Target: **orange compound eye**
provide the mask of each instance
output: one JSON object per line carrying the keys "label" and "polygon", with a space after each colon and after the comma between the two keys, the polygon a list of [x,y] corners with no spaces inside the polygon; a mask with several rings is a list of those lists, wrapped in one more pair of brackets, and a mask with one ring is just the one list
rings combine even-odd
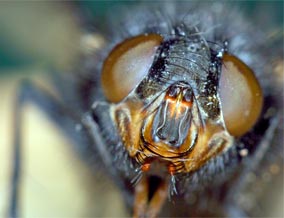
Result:
{"label": "orange compound eye", "polygon": [[220,97],[222,110],[226,127],[230,134],[234,136],[240,136],[242,135],[252,128],[252,127],[256,122],[261,112],[262,108],[263,100],[262,91],[260,86],[252,70],[248,66],[235,56],[224,53],[223,58],[223,62],[221,76],[219,84]]}
{"label": "orange compound eye", "polygon": [[149,34],[145,35],[140,35],[126,40],[117,46],[113,49],[104,63],[102,73],[102,87],[105,95],[107,99],[111,102],[116,103],[120,101],[128,95],[148,73],[149,70],[153,62],[157,48],[161,43],[163,39],[162,36],[155,34]]}

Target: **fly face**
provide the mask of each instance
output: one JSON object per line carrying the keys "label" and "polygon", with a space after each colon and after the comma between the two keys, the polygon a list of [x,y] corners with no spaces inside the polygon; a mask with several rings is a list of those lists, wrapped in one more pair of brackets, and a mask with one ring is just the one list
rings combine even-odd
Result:
{"label": "fly face", "polygon": [[[135,217],[176,216],[208,217],[212,216],[245,217],[249,215],[265,215],[257,210],[259,196],[263,186],[275,186],[264,183],[283,168],[275,161],[277,154],[283,162],[283,151],[281,143],[283,131],[279,125],[279,112],[282,106],[283,91],[280,87],[284,80],[272,79],[283,75],[283,58],[276,47],[283,48],[283,41],[275,43],[273,39],[274,32],[267,37],[262,35],[263,28],[271,25],[262,19],[269,18],[261,13],[260,32],[240,15],[240,11],[232,10],[231,3],[228,8],[219,2],[199,4],[190,2],[168,2],[156,6],[145,4],[122,11],[121,16],[116,13],[106,24],[98,18],[99,24],[103,24],[102,32],[90,32],[82,36],[82,47],[84,53],[72,75],[66,76],[51,74],[55,97],[49,94],[43,89],[29,82],[22,84],[15,107],[15,135],[11,199],[8,217],[18,217],[17,211],[22,168],[21,159],[21,118],[22,110],[27,101],[35,103],[62,131],[74,144],[74,148],[97,175],[98,168],[118,185],[127,204]],[[175,203],[167,205],[166,198]],[[71,32],[67,37],[76,38]],[[92,187],[98,187],[96,183],[92,181]],[[259,80],[261,87],[254,75],[254,72]]]}
{"label": "fly face", "polygon": [[[134,216],[157,216],[165,199],[165,192],[176,193],[175,180],[176,176],[193,174],[214,158],[227,152],[234,144],[235,136],[240,136],[247,132],[256,122],[262,109],[262,92],[260,86],[251,69],[238,58],[228,53],[226,43],[222,46],[210,45],[196,27],[188,27],[184,25],[174,27],[172,36],[165,36],[154,33],[140,35],[127,39],[113,49],[104,63],[102,74],[102,87],[109,104],[107,111],[109,122],[113,123],[112,129],[117,133],[116,138],[127,156],[133,167],[126,175],[133,174],[132,183],[137,183],[135,191]],[[161,181],[154,191],[150,194],[150,180],[151,176],[158,176]],[[96,105],[93,110],[103,111]],[[98,112],[96,112],[96,120],[100,120]],[[143,194],[138,190],[144,190]],[[154,195],[150,199],[148,195]]]}
{"label": "fly face", "polygon": [[[182,37],[178,35],[173,39],[169,39],[161,43],[156,53],[149,58],[154,61],[152,65],[143,71],[145,75],[141,82],[132,86],[136,87],[120,102],[111,107],[111,116],[123,141],[127,148],[131,157],[138,155],[136,158],[142,165],[145,159],[155,157],[167,160],[182,159],[186,162],[188,158],[195,168],[184,169],[185,173],[200,167],[199,161],[203,162],[225,149],[232,145],[233,135],[238,135],[237,129],[242,133],[254,124],[261,110],[262,100],[261,89],[251,70],[243,62],[228,54],[223,54],[224,49],[210,53],[210,49],[205,40],[196,36],[197,32],[188,30],[187,37]],[[238,87],[238,82],[242,83],[241,91],[245,92],[244,97],[250,103],[240,112],[235,112],[231,102],[227,107],[226,92],[230,89]],[[222,109],[233,111],[228,115],[224,114],[231,117],[246,113],[248,118],[254,110],[256,115],[252,117],[247,127],[240,124],[236,128],[230,126],[230,119],[227,118],[228,131],[221,110],[221,100],[225,101]],[[130,62],[120,68],[123,73],[133,67]],[[138,36],[143,37],[145,41],[152,40],[153,35]],[[123,82],[113,80],[115,86],[124,86]],[[232,76],[237,77],[237,84],[233,84],[235,79],[229,74],[243,74]],[[131,77],[137,75],[135,70],[126,76]],[[108,69],[103,72],[103,76],[109,73]],[[122,57],[118,57],[117,62],[121,62]],[[138,54],[135,61],[140,62]],[[134,51],[135,47],[130,49],[129,53]],[[239,103],[236,95],[235,104]],[[109,59],[114,60],[111,53]],[[223,64],[222,75],[220,70]],[[137,47],[141,46],[139,40]],[[202,156],[203,161],[197,156]],[[125,45],[119,45],[120,49]],[[192,163],[196,159],[197,163]]]}

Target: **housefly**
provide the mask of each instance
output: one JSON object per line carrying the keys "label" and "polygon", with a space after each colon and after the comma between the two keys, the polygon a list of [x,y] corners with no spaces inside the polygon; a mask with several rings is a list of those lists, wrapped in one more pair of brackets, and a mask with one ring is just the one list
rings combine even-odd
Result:
{"label": "housefly", "polygon": [[[52,80],[60,99],[54,98],[30,82],[23,83],[18,99],[15,112],[16,120],[20,120],[22,106],[27,100],[36,103],[74,142],[75,148],[90,166],[99,165],[101,169],[121,190],[130,214],[134,217],[181,216],[220,216],[237,217],[266,215],[265,209],[257,208],[259,201],[256,191],[266,186],[261,177],[265,174],[271,177],[283,169],[281,139],[283,131],[282,126],[282,111],[283,90],[276,85],[283,72],[282,42],[272,35],[267,36],[264,31],[252,25],[242,16],[240,11],[220,2],[200,3],[184,2],[147,4],[129,9],[121,9],[119,18],[113,13],[99,25],[102,31],[92,30],[88,21],[83,22],[87,30],[82,39],[85,51],[82,55],[79,66],[70,77],[54,75]],[[10,216],[17,216],[17,197],[20,175],[20,128],[16,128],[15,138],[15,164],[12,180],[13,187],[10,212]],[[89,42],[91,38],[99,44],[91,49]],[[253,186],[261,187],[256,190]]]}

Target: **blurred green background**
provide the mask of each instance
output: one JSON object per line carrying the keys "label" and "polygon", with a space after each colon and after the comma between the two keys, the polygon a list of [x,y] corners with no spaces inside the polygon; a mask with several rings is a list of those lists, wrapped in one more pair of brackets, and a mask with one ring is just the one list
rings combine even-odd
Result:
{"label": "blurred green background", "polygon": [[91,19],[100,20],[105,16],[105,12],[111,7],[119,5],[128,5],[137,4],[136,0],[132,2],[108,1],[88,1],[66,2],[57,2],[45,1],[41,2],[31,1],[12,1],[14,2],[5,1],[0,3],[0,73],[3,74],[8,70],[26,67],[41,63],[47,65],[66,64],[67,58],[63,56],[71,56],[75,48],[69,49],[73,46],[71,41],[76,42],[82,30],[78,23],[75,13],[72,11],[73,9],[85,11]]}

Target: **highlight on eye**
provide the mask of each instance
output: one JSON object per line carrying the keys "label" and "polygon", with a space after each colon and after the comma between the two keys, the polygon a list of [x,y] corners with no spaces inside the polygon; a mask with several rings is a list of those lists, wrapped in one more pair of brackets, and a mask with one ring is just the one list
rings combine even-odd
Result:
{"label": "highlight on eye", "polygon": [[220,96],[221,102],[222,111],[226,127],[230,134],[234,136],[240,136],[250,130],[256,122],[261,112],[262,108],[263,100],[262,91],[260,86],[255,76],[253,71],[248,66],[235,56],[225,53],[223,56],[223,62],[221,75],[219,85]]}
{"label": "highlight on eye", "polygon": [[103,91],[106,97],[110,102],[115,103],[119,102],[129,94],[147,74],[153,62],[157,48],[161,43],[163,39],[161,35],[155,34],[144,34],[131,38],[127,39],[113,49],[105,61],[103,66],[102,75],[102,85]]}

